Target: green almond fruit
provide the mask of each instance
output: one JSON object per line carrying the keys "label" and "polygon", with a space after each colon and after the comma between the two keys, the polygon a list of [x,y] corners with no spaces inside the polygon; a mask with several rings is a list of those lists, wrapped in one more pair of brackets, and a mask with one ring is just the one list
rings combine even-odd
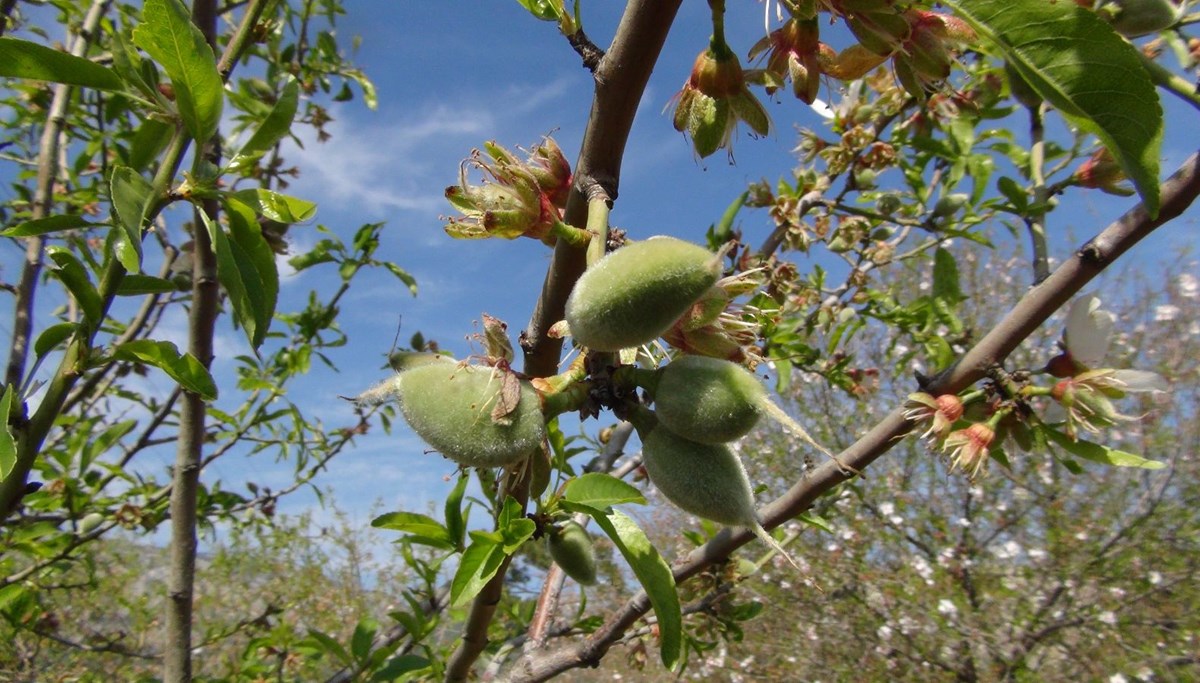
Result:
{"label": "green almond fruit", "polygon": [[670,237],[657,237],[627,245],[603,258],[580,277],[567,301],[566,318],[572,335],[580,345],[596,351],[613,352],[648,343],[661,336],[715,284],[721,275],[721,257],[698,245]]}
{"label": "green almond fruit", "polygon": [[1183,6],[1170,0],[1111,0],[1098,7],[1103,16],[1110,17],[1110,22],[1117,31],[1126,37],[1133,38],[1161,31],[1177,23],[1183,15]]}
{"label": "green almond fruit", "polygon": [[685,512],[722,524],[747,528],[795,566],[794,562],[761,525],[754,504],[752,488],[742,462],[727,444],[702,444],[688,440],[659,425],[643,437],[643,461],[648,477],[666,499]]}
{"label": "green almond fruit", "polygon": [[755,376],[739,364],[724,360],[702,356],[686,355],[673,360],[660,370],[657,385],[653,390],[655,411],[661,425],[677,434],[686,435],[690,440],[710,444],[730,442],[742,438],[757,424],[763,412],[761,405],[770,402],[766,388]]}
{"label": "green almond fruit", "polygon": [[567,576],[584,585],[593,585],[596,581],[596,558],[593,543],[583,526],[572,519],[551,530],[548,539],[548,544],[550,555]]}
{"label": "green almond fruit", "polygon": [[509,372],[496,368],[445,363],[432,363],[414,367],[398,374],[393,381],[394,395],[398,397],[402,414],[415,432],[432,447],[459,464],[472,467],[496,467],[514,464],[537,449],[546,437],[545,418],[541,410],[540,397],[529,382],[516,380]]}
{"label": "green almond fruit", "polygon": [[831,453],[812,438],[806,430],[772,400],[761,380],[739,363],[704,356],[684,355],[675,359],[657,371],[658,376],[653,385],[644,387],[653,395],[656,416],[662,426],[693,441],[710,444],[730,442],[742,438],[755,427],[761,416],[766,415],[808,444],[830,457]]}

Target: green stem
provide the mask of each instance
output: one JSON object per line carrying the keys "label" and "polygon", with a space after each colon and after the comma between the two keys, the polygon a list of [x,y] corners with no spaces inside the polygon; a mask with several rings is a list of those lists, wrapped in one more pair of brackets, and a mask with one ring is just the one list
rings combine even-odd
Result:
{"label": "green stem", "polygon": [[1040,282],[1049,276],[1048,253],[1045,226],[1045,205],[1049,196],[1044,175],[1045,153],[1044,103],[1029,109],[1032,144],[1031,145],[1029,167],[1030,177],[1033,183],[1033,192],[1034,204],[1039,208],[1027,218],[1026,222],[1030,235],[1033,254],[1034,282]]}
{"label": "green stem", "polygon": [[1164,67],[1154,60],[1138,51],[1138,53],[1144,66],[1155,84],[1165,89],[1178,97],[1196,109],[1200,109],[1200,95],[1196,91],[1195,85]]}
{"label": "green stem", "polygon": [[587,246],[586,263],[588,267],[595,265],[605,254],[608,237],[609,224],[608,219],[612,201],[606,196],[602,197],[591,197],[588,202],[587,229],[590,233],[591,241]]}

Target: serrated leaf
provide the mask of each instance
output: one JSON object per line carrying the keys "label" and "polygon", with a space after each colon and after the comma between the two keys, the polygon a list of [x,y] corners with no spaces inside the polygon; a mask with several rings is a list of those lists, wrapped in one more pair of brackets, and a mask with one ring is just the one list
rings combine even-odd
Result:
{"label": "serrated leaf", "polygon": [[98,292],[92,283],[83,264],[67,249],[57,246],[46,247],[46,253],[56,265],[54,272],[74,297],[90,327],[95,330],[100,324],[103,317],[103,302]]}
{"label": "serrated leaf", "polygon": [[43,235],[66,230],[97,227],[107,224],[88,221],[81,215],[56,215],[20,223],[1,232],[0,235],[7,237],[27,237]]}
{"label": "serrated leaf", "polygon": [[255,318],[251,343],[255,349],[261,344],[270,328],[278,300],[279,288],[279,277],[274,253],[253,213],[253,209],[230,197],[224,203],[227,212],[231,251],[247,288],[247,294]]}
{"label": "serrated leaf", "polygon": [[660,654],[663,664],[669,669],[673,669],[680,659],[682,642],[682,615],[675,582],[671,569],[633,519],[615,509],[606,513],[593,509],[589,514],[611,539],[628,563],[647,594],[658,621],[660,644]]}
{"label": "serrated leaf", "polygon": [[1136,186],[1149,214],[1156,217],[1159,207],[1159,156],[1163,134],[1163,113],[1156,90],[1138,55],[1137,48],[1121,37],[1094,12],[1071,2],[1047,2],[1043,0],[950,0],[946,3],[977,32],[997,45],[1010,64],[1033,89],[1073,123],[1098,137],[1115,157]]}
{"label": "serrated leaf", "polygon": [[118,166],[113,169],[110,180],[110,193],[116,222],[121,231],[113,243],[115,255],[128,272],[135,273],[139,271],[142,255],[142,228],[148,208],[153,200],[153,187],[141,174],[129,167]]}
{"label": "serrated leaf", "polygon": [[252,135],[231,160],[230,168],[235,171],[248,169],[265,153],[289,133],[293,121],[298,107],[299,87],[295,79],[289,77],[276,103]]}
{"label": "serrated leaf", "polygon": [[451,584],[451,606],[460,607],[474,599],[487,583],[497,572],[506,556],[499,541],[484,534],[472,533],[473,541],[463,553]]}
{"label": "serrated leaf", "polygon": [[568,483],[564,491],[564,498],[569,501],[601,510],[617,504],[627,503],[646,504],[645,498],[637,488],[611,475],[598,472],[584,474]]}
{"label": "serrated leaf", "polygon": [[290,224],[302,222],[310,219],[315,215],[316,207],[315,203],[281,194],[261,188],[253,188],[233,193],[229,196],[250,207],[257,214],[274,221]]}
{"label": "serrated leaf", "polygon": [[157,367],[165,372],[183,388],[209,401],[217,400],[217,388],[208,370],[190,353],[180,354],[176,346],[171,342],[142,339],[124,343],[114,348],[114,356],[119,359],[139,361]]}
{"label": "serrated leaf", "polygon": [[6,383],[5,389],[0,399],[0,481],[6,480],[15,467],[17,459],[15,439],[9,426],[9,420],[14,397],[14,386]]}
{"label": "serrated leaf", "polygon": [[0,76],[54,82],[111,91],[121,91],[125,85],[113,70],[84,58],[32,42],[11,38],[0,38]]}
{"label": "serrated leaf", "polygon": [[224,86],[216,67],[216,61],[212,50],[197,27],[192,22],[187,8],[178,0],[144,0],[141,22],[133,31],[133,41],[162,66],[172,83],[179,112],[188,133],[197,141],[206,142],[217,131],[224,100]]}
{"label": "serrated leaf", "polygon": [[1148,459],[1141,456],[1083,440],[1073,440],[1066,434],[1052,428],[1043,426],[1041,430],[1057,445],[1078,458],[1107,465],[1121,467],[1134,467],[1154,470],[1166,468],[1165,463]]}

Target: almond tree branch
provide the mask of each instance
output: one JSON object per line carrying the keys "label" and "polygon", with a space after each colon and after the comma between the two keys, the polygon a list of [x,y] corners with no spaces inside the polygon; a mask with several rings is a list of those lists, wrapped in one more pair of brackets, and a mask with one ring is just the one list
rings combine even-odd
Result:
{"label": "almond tree branch", "polygon": [[[599,196],[616,199],[622,158],[638,105],[680,4],[682,0],[630,0],[609,49],[593,73],[595,88],[593,103],[574,175],[574,184],[564,212],[564,222],[577,227],[586,227],[589,200]],[[585,268],[586,250],[558,240],[540,295],[528,327],[520,336],[524,355],[524,372],[531,377],[545,377],[556,373],[563,342],[546,334],[549,327],[563,318],[566,299],[574,284]],[[499,570],[475,599],[470,609],[459,646],[447,662],[446,681],[465,681],[472,666],[488,643],[487,632],[502,593],[511,556],[506,557]],[[528,503],[528,479],[506,474],[505,481],[515,499],[523,506]]]}
{"label": "almond tree branch", "polygon": [[[611,45],[594,72],[595,89],[593,103],[575,171],[575,182],[565,210],[564,221],[576,227],[586,227],[588,201],[596,189],[604,191],[610,199],[616,200],[623,155],[639,102],[682,0],[632,0],[627,6]],[[546,336],[548,328],[563,318],[566,298],[585,266],[584,250],[571,246],[560,240],[555,248],[540,296],[528,327],[522,334],[521,343],[524,353],[524,372],[530,376],[541,377],[555,374],[563,342]]]}
{"label": "almond tree branch", "polygon": [[[189,683],[192,679],[192,623],[197,544],[197,501],[206,428],[207,404],[201,395],[184,389],[178,431],[177,452],[172,474],[173,480],[169,504],[171,533],[163,663],[164,683]],[[216,322],[220,294],[215,251],[207,228],[210,224],[220,231],[218,221],[220,206],[216,198],[208,198],[195,207],[193,223],[193,258],[191,307],[189,313],[189,353],[207,369],[212,365]],[[192,21],[200,30],[209,46],[215,50],[217,46],[216,0],[195,0],[192,7]],[[219,131],[206,141],[199,141],[194,166],[206,163],[219,168],[221,153]]]}
{"label": "almond tree branch", "polygon": [[[1109,265],[1154,230],[1181,215],[1200,194],[1200,155],[1197,151],[1161,186],[1162,206],[1158,216],[1152,219],[1140,203],[1082,246],[1044,281],[1032,288],[1004,318],[950,368],[930,381],[922,388],[934,394],[957,393],[986,376],[987,369],[1006,358],[1027,337]],[[650,609],[649,600],[643,591],[621,606],[588,638],[542,654],[523,658],[504,679],[511,682],[543,681],[568,670],[598,661],[615,642]],[[849,478],[834,461],[827,461],[792,486],[786,493],[760,510],[763,526],[770,531],[809,508],[817,498]],[[914,425],[905,418],[903,407],[898,407],[838,456],[839,461],[861,471],[893,447],[911,431]],[[755,538],[748,530],[725,528],[710,541],[673,564],[673,573],[678,583],[690,578]]]}

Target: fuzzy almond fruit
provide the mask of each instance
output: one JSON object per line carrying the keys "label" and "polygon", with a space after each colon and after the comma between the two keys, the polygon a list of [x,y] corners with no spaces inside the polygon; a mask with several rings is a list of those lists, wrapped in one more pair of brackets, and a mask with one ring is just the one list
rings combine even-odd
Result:
{"label": "fuzzy almond fruit", "polygon": [[643,437],[643,462],[650,480],[669,501],[684,511],[721,524],[748,528],[765,543],[795,566],[795,562],[763,528],[757,516],[750,482],[741,461],[727,444],[703,444],[687,440],[659,424]]}
{"label": "fuzzy almond fruit", "polygon": [[548,545],[551,556],[567,576],[584,585],[593,585],[596,581],[596,558],[593,543],[583,526],[572,519],[551,530],[548,539]]}
{"label": "fuzzy almond fruit", "polygon": [[[432,447],[459,464],[472,467],[496,467],[514,464],[537,449],[546,437],[545,421],[538,394],[526,380],[515,384],[506,371],[496,368],[445,363],[432,363],[417,366],[400,373],[392,380],[402,413],[413,430]],[[495,407],[502,403],[511,405],[498,415]],[[517,398],[515,406],[511,406],[514,393]]]}
{"label": "fuzzy almond fruit", "polygon": [[721,273],[721,256],[698,245],[671,237],[660,236],[629,244],[611,253],[585,272],[577,282],[566,303],[566,318],[572,335],[580,345],[596,351],[613,352],[647,343],[659,337],[716,283]]}
{"label": "fuzzy almond fruit", "polygon": [[684,355],[675,359],[659,370],[655,386],[646,388],[653,394],[656,415],[662,426],[693,441],[711,444],[734,441],[748,434],[763,415],[767,415],[806,443],[832,458],[832,453],[815,441],[806,430],[772,400],[761,380],[739,363],[704,356]]}

